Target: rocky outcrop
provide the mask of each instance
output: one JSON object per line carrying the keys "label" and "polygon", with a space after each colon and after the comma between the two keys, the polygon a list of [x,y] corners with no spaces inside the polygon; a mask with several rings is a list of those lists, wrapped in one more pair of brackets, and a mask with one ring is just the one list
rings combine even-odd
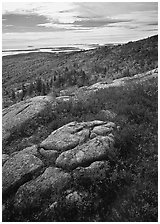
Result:
{"label": "rocky outcrop", "polygon": [[129,77],[125,77],[113,80],[111,83],[105,82],[99,82],[94,84],[89,87],[88,88],[86,91],[90,90],[91,91],[96,92],[102,89],[105,89],[115,87],[124,86],[128,84],[128,82],[142,82],[148,79],[157,78],[158,76],[158,70],[157,68],[152,70],[151,71],[139,74]]}
{"label": "rocky outcrop", "polygon": [[[8,156],[6,161],[3,166],[3,196],[8,197],[14,194],[14,208],[18,211],[35,208],[41,206],[45,200],[49,201],[50,205],[52,205],[56,202],[63,192],[70,189],[70,185],[77,182],[79,179],[88,178],[92,181],[98,181],[103,180],[110,171],[110,165],[114,160],[116,154],[116,150],[114,147],[114,132],[117,128],[114,122],[95,120],[88,122],[71,122],[54,131],[43,141],[38,146],[34,145],[26,148],[18,152],[15,152]],[[81,197],[83,198],[80,192],[76,193],[76,191],[69,194],[66,199],[70,204],[74,201],[81,201]]]}
{"label": "rocky outcrop", "polygon": [[40,117],[43,116],[43,118],[46,114],[48,116],[49,111],[51,111],[51,106],[52,98],[48,96],[38,96],[25,101],[22,101],[7,108],[3,110],[2,129],[2,139],[4,144],[10,139],[13,134],[14,136],[22,133],[20,132],[25,131],[22,129],[32,129],[36,122],[37,122],[36,126],[41,121]]}
{"label": "rocky outcrop", "polygon": [[44,199],[51,194],[51,204],[53,204],[60,195],[64,188],[66,188],[70,182],[78,180],[80,178],[89,178],[92,180],[102,180],[110,168],[110,161],[114,160],[114,157],[116,153],[114,146],[114,130],[116,129],[116,125],[112,122],[107,122],[96,120],[95,121],[85,122],[77,123],[79,122],[72,122],[52,132],[41,144],[28,147],[18,152],[14,152],[10,156],[4,156],[3,160],[6,160],[3,166],[3,194],[8,196],[14,192],[15,192],[15,208],[22,210],[40,206]]}

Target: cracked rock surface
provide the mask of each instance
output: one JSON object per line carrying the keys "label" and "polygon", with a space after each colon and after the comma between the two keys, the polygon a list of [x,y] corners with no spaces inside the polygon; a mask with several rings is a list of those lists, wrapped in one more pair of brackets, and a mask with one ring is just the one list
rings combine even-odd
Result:
{"label": "cracked rock surface", "polygon": [[101,180],[105,178],[106,173],[110,172],[110,164],[114,159],[116,154],[116,150],[114,147],[114,132],[117,128],[114,122],[106,122],[98,120],[87,122],[72,122],[65,125],[54,131],[43,141],[38,146],[34,145],[26,148],[18,152],[15,152],[10,155],[3,155],[3,159],[4,163],[3,168],[3,194],[8,197],[14,194],[14,207],[18,210],[24,210],[34,208],[40,206],[46,200],[50,200],[51,205],[56,202],[57,198],[67,189],[70,189],[70,184],[75,183],[80,178],[89,178],[94,181]]}

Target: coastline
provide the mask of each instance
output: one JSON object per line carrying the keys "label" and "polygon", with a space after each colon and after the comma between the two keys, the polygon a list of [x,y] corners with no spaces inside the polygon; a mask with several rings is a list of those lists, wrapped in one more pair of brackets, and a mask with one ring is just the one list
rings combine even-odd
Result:
{"label": "coastline", "polygon": [[99,46],[101,45],[77,45],[76,47],[72,46],[67,46],[51,47],[45,47],[28,49],[12,49],[2,50],[2,57],[11,55],[24,54],[35,52],[34,53],[40,52],[43,53],[41,52],[50,53],[67,53],[89,50],[94,49]]}

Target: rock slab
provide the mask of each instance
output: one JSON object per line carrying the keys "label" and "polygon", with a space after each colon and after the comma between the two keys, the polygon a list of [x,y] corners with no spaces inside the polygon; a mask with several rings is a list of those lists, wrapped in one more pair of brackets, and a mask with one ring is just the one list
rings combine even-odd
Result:
{"label": "rock slab", "polygon": [[33,155],[25,153],[24,154],[20,153],[14,156],[9,158],[5,163],[2,169],[2,192],[5,193],[6,193],[11,189],[19,186],[24,182],[28,180],[29,176],[34,174],[41,169],[43,165],[42,161]]}
{"label": "rock slab", "polygon": [[33,121],[33,119],[37,118],[37,116],[45,112],[45,109],[48,108],[51,103],[52,100],[51,97],[45,96],[38,96],[33,98],[20,102],[9,107],[4,109],[3,110],[2,117],[3,115],[2,124],[2,137],[3,143],[8,141],[9,138],[14,134],[20,133],[21,129],[25,124],[30,125],[32,125]]}
{"label": "rock slab", "polygon": [[21,209],[25,209],[39,206],[43,201],[43,199],[47,199],[46,198],[51,195],[53,202],[55,199],[65,186],[70,182],[71,178],[70,174],[69,174],[58,168],[52,167],[48,167],[45,171],[44,173],[34,180],[31,181],[21,186],[17,192],[15,199],[15,207]]}
{"label": "rock slab", "polygon": [[81,143],[85,141],[89,136],[89,132],[87,129],[83,129],[84,125],[80,123],[74,122],[72,122],[58,129],[50,134],[40,145],[40,147],[41,147],[48,150],[57,150],[58,152],[62,152],[75,147],[81,142]]}
{"label": "rock slab", "polygon": [[98,136],[94,138],[85,143],[80,146],[75,147],[75,148],[62,153],[60,155],[57,159],[56,162],[56,166],[68,170],[72,170],[78,167],[79,166],[84,166],[97,160],[104,160],[108,158],[110,159],[114,156],[114,152],[113,141],[107,136]]}
{"label": "rock slab", "polygon": [[76,168],[73,172],[73,176],[76,180],[77,179],[87,178],[93,181],[102,180],[106,178],[106,174],[110,172],[110,166],[108,161],[97,161],[93,162],[90,166],[86,167],[80,167]]}

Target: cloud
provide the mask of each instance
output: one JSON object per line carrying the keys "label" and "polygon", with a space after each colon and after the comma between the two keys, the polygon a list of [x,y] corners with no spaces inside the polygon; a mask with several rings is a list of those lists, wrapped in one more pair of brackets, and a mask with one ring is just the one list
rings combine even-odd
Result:
{"label": "cloud", "polygon": [[51,31],[57,30],[55,31],[65,31],[74,30],[74,27],[70,24],[61,24],[57,22],[58,23],[49,23],[39,24],[36,26],[40,27],[49,28],[51,29]]}
{"label": "cloud", "polygon": [[158,26],[158,21],[154,22],[148,22],[147,25],[152,26]]}
{"label": "cloud", "polygon": [[[37,32],[60,31],[65,30],[65,27],[56,26],[56,25],[49,23],[49,19],[46,17],[42,15],[33,14],[20,14],[8,13],[3,15],[3,25],[2,29],[4,33],[6,33],[11,32],[9,33],[16,32]],[[48,25],[51,24],[50,26]]]}
{"label": "cloud", "polygon": [[103,27],[108,25],[117,23],[130,22],[127,18],[123,19],[113,18],[109,17],[103,18],[78,18],[78,16],[74,16],[72,19],[70,18],[65,17],[65,19],[54,17],[56,18],[52,19],[49,17],[43,15],[37,14],[32,12],[32,13],[25,14],[21,13],[5,13],[3,16],[3,32],[12,32],[39,32],[58,31],[81,30],[89,30],[91,29]]}
{"label": "cloud", "polygon": [[58,19],[61,22],[73,22],[74,20],[74,16],[76,16],[76,13],[74,9],[74,4],[70,2],[43,2],[23,3],[9,3],[7,2],[2,4],[2,9],[3,15],[8,14],[19,14],[23,15],[30,14],[34,14],[45,17],[50,21]]}
{"label": "cloud", "polygon": [[86,19],[78,21],[76,21],[72,24],[82,27],[102,27],[106,26],[110,24],[119,23],[127,22],[131,22],[131,20],[126,19],[122,19],[108,18],[100,19],[102,18],[98,19]]}
{"label": "cloud", "polygon": [[[13,25],[5,25],[5,27],[13,27]],[[3,26],[4,26],[4,25],[3,24]]]}
{"label": "cloud", "polygon": [[156,29],[146,29],[143,31],[158,31],[158,28],[154,28]]}
{"label": "cloud", "polygon": [[80,31],[84,31],[91,30],[91,28],[89,27],[81,27],[77,25],[70,23],[63,23],[55,22],[57,23],[52,23],[38,24],[37,26],[41,27],[50,28],[52,29],[53,28],[52,32],[53,30],[60,31],[78,31],[76,30]]}
{"label": "cloud", "polygon": [[3,25],[7,25],[10,24],[8,25],[20,26],[24,25],[25,26],[35,26],[39,23],[47,22],[48,20],[45,16],[34,14],[22,14],[10,13],[6,13],[8,14],[4,14],[2,18],[3,18],[3,21],[4,19]]}
{"label": "cloud", "polygon": [[[99,28],[112,25],[113,24],[118,24],[122,27],[121,23],[129,22],[136,26],[143,24],[156,24],[157,14],[157,3],[139,3],[134,2],[128,3],[118,2],[117,3],[105,2],[58,2],[40,3],[26,3],[25,4],[19,3],[3,3],[3,26],[3,32],[9,32],[6,25],[13,25],[14,29],[10,31],[17,31],[24,32],[33,31],[45,31],[64,30],[72,30],[88,28],[89,29]],[[113,27],[117,27],[116,25]]]}
{"label": "cloud", "polygon": [[135,24],[125,23],[126,22],[119,24],[112,24],[110,25],[109,23],[108,28],[113,28],[113,29],[117,28],[122,29],[132,30],[136,30],[140,27]]}
{"label": "cloud", "polygon": [[92,40],[98,43],[116,42],[118,41],[122,42],[136,39],[155,34],[157,32],[158,16],[158,6],[157,2],[47,2],[16,2],[3,2],[2,7],[3,18],[2,19],[3,27],[2,25],[3,35],[3,42],[7,47],[16,41],[16,44],[22,44],[27,43],[27,45],[34,45],[34,41],[41,41],[44,45],[49,43],[49,37],[51,44],[53,39],[55,43],[59,43],[82,42],[82,43],[86,42],[90,43]]}
{"label": "cloud", "polygon": [[82,2],[80,3],[75,3],[76,7],[77,6],[76,10],[78,11],[78,15],[84,17],[97,18],[109,16],[113,17],[125,14],[129,14],[134,12],[138,12],[142,13],[144,10],[144,12],[153,11],[158,11],[158,3],[156,2],[148,2],[150,3],[144,2]]}
{"label": "cloud", "polygon": [[74,9],[71,9],[67,10],[60,10],[59,13],[69,13],[74,11]]}

